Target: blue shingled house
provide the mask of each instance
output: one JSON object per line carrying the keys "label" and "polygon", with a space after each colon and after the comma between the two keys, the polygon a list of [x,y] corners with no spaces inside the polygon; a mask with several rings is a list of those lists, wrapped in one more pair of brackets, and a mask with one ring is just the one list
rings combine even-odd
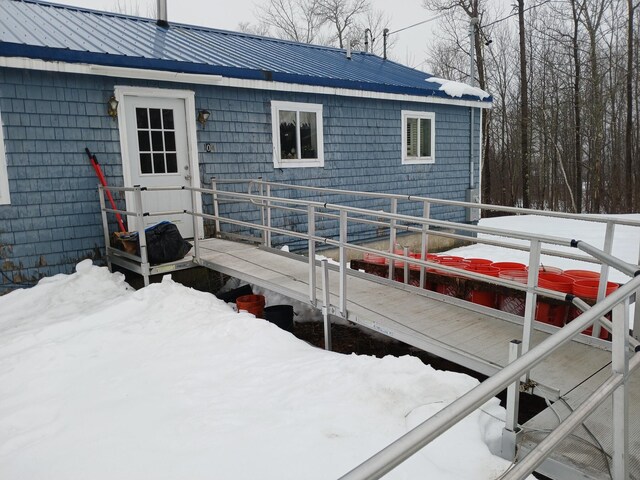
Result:
{"label": "blue shingled house", "polygon": [[[104,245],[95,175],[83,150],[88,147],[97,154],[110,185],[209,185],[211,178],[262,178],[281,182],[359,190],[402,193],[464,200],[479,187],[481,109],[490,107],[492,99],[481,91],[446,82],[374,55],[231,32],[32,1],[0,0],[0,264],[2,271],[0,286],[27,284],[43,276],[70,271],[75,263],[86,257],[100,258]],[[162,200],[179,208],[184,199],[178,193],[165,195]],[[458,221],[459,212],[443,210],[434,215]],[[187,221],[181,228],[187,238],[195,234]]]}

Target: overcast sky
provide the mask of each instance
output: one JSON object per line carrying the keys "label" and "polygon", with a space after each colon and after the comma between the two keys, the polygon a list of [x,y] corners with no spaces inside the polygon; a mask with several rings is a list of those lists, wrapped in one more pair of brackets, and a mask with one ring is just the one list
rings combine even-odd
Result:
{"label": "overcast sky", "polygon": [[[167,0],[169,21],[230,30],[237,30],[239,22],[248,22],[255,23],[256,19],[254,14],[255,6],[260,0]],[[435,28],[436,22],[418,26],[395,34],[397,40],[392,53],[395,60],[413,67],[424,68],[425,53],[430,33]],[[421,7],[422,0],[371,0],[375,8],[384,11],[391,19],[390,30],[394,31],[433,17],[435,15]],[[147,16],[151,6],[155,6],[157,0],[53,0],[57,3],[79,6],[100,10],[114,11],[117,4],[138,4],[140,16]],[[393,12],[388,8],[393,5]]]}

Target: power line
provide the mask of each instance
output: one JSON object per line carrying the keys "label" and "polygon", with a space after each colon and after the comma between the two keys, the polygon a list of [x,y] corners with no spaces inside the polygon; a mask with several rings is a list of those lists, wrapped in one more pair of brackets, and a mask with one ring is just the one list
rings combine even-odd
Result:
{"label": "power line", "polygon": [[446,14],[442,14],[438,15],[429,19],[413,24],[388,33],[387,35],[389,35],[397,33],[414,27],[417,26],[437,20],[443,17]]}
{"label": "power line", "polygon": [[[518,15],[518,12],[514,12],[514,13],[485,25],[482,25],[481,28],[486,28],[495,24],[499,23],[512,17]],[[545,0],[535,5],[533,5],[524,9],[523,12],[529,11],[530,10],[544,5],[553,1],[555,0]]]}

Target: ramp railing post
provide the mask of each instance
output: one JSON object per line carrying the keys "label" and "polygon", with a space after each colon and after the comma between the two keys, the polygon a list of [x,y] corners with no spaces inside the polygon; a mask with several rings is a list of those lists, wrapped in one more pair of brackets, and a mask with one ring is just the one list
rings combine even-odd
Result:
{"label": "ramp railing post", "polygon": [[[421,259],[425,262],[427,258],[429,236],[428,233],[429,226],[426,224],[422,224],[421,241]],[[420,281],[419,285],[421,289],[424,289],[426,280],[425,276],[426,270],[422,264],[420,267]],[[423,218],[428,219],[430,218],[430,203],[426,200],[423,205]]]}
{"label": "ramp railing post", "polygon": [[[507,390],[506,417],[505,425],[502,436],[502,445],[501,456],[507,460],[514,460],[516,452],[517,436],[519,429],[518,422],[519,408],[520,386],[520,381],[517,380],[508,386]],[[512,340],[509,345],[509,363],[511,363],[520,357],[522,344],[521,340]]]}
{"label": "ramp railing post", "polygon": [[[260,209],[261,215],[261,225],[264,227],[266,226],[266,209],[264,195],[264,185],[262,182],[262,177],[257,177],[260,182],[259,194],[261,198],[260,201],[261,205]],[[267,239],[268,229],[262,228],[263,244],[267,247]]]}
{"label": "ramp railing post", "polygon": [[346,304],[347,302],[347,256],[346,252],[347,234],[347,223],[348,219],[346,210],[340,210],[339,244],[340,276],[340,313],[346,320],[347,314]]}
{"label": "ramp railing post", "polygon": [[148,256],[145,231],[144,220],[142,197],[142,189],[139,185],[135,185],[134,187],[135,210],[136,216],[136,226],[138,234],[138,239],[140,251],[142,275],[145,287],[149,285],[150,267],[148,260]]}
{"label": "ramp railing post", "polygon": [[266,220],[267,224],[266,237],[266,246],[270,248],[272,245],[271,231],[272,221],[271,204],[269,199],[271,198],[271,185],[267,183],[266,188],[266,198],[267,196],[266,205],[266,209],[267,209],[266,213],[267,217]]}
{"label": "ramp railing post", "polygon": [[195,189],[191,189],[191,205],[192,217],[194,236],[194,256],[197,261],[200,257],[200,243],[199,220],[200,216],[196,215],[202,212],[196,211],[198,206],[197,197],[199,194]]}
{"label": "ramp railing post", "polygon": [[[522,346],[521,350],[523,354],[529,351],[532,337],[537,296],[533,289],[537,287],[540,261],[541,243],[538,239],[532,239],[530,245],[529,271],[528,272],[527,289],[525,305]],[[525,381],[528,382],[528,372]]]}
{"label": "ramp railing post", "polygon": [[214,237],[220,237],[221,235],[220,229],[219,210],[219,206],[217,188],[216,177],[214,176],[211,180],[211,188],[213,191],[212,199],[213,205],[214,214],[215,218],[214,223],[215,232]]}
{"label": "ramp railing post", "polygon": [[[633,330],[632,334],[635,339],[640,340],[640,289],[638,289],[635,294],[635,302],[634,315]],[[639,251],[638,260],[637,264],[640,265],[640,241],[639,243]]]}
{"label": "ramp railing post", "polygon": [[324,326],[324,344],[326,350],[332,350],[331,339],[331,325],[329,316],[330,300],[329,279],[328,260],[326,259],[321,260],[322,277],[323,299],[323,303],[322,310]]}
{"label": "ramp railing post", "polygon": [[309,279],[309,296],[311,304],[315,306],[316,304],[316,263],[315,235],[315,209],[313,205],[308,205],[308,245]]}
{"label": "ramp railing post", "polygon": [[629,362],[627,353],[629,348],[628,334],[629,328],[629,296],[624,301],[613,308],[612,354],[612,372],[623,375],[624,379],[623,383],[614,390],[612,395],[613,439],[612,474],[612,478],[624,480],[629,478],[628,456],[629,431],[628,420],[629,414],[628,410],[629,406],[628,384]]}
{"label": "ramp railing post", "polygon": [[410,274],[409,267],[409,261],[408,263],[409,255],[409,249],[408,247],[404,247],[403,252],[404,256],[406,259],[404,263],[404,269],[403,267],[404,273],[404,283],[407,284],[409,283],[409,272]]}
{"label": "ramp railing post", "polygon": [[[597,301],[601,301],[606,295],[606,290],[609,274],[609,265],[603,261],[601,265],[600,279],[598,288]],[[611,221],[607,221],[603,250],[605,253],[610,255],[612,252],[613,241],[615,229],[615,223]],[[601,327],[599,322],[595,322],[592,328],[592,336],[598,338],[600,335]]]}
{"label": "ramp railing post", "polygon": [[[389,253],[393,254],[395,249],[396,237],[396,219],[390,219],[390,236]],[[389,261],[388,279],[393,280],[394,278],[394,274],[395,262],[392,258]],[[397,213],[397,198],[391,198],[391,213],[396,216]]]}
{"label": "ramp railing post", "polygon": [[103,229],[103,233],[105,245],[105,253],[107,264],[109,271],[112,271],[111,257],[107,251],[110,245],[110,239],[108,222],[106,209],[106,205],[104,197],[104,189],[102,185],[98,184],[98,190],[102,221]]}

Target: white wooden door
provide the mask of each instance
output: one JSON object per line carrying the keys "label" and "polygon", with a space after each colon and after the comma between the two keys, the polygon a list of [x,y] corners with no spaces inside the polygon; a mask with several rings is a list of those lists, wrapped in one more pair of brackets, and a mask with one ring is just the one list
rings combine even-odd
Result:
{"label": "white wooden door", "polygon": [[[192,163],[189,157],[186,106],[185,99],[147,96],[126,95],[122,98],[124,105],[126,144],[130,186],[139,185],[145,187],[170,186],[192,186]],[[161,212],[192,211],[191,194],[188,190],[171,190],[173,191],[146,192],[142,194],[144,212]],[[145,216],[145,226],[167,220],[177,225],[183,237],[194,238],[193,220],[190,215],[182,213],[172,213],[159,216]]]}

